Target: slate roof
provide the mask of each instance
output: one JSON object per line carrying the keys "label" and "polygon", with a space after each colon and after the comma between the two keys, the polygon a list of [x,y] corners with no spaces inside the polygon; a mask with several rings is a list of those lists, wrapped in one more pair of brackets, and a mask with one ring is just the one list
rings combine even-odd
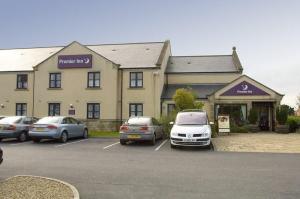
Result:
{"label": "slate roof", "polygon": [[210,56],[171,56],[169,59],[168,65],[165,73],[200,73],[221,72],[239,72],[238,68],[234,62],[233,56],[231,55],[214,55]]}
{"label": "slate roof", "polygon": [[193,90],[197,95],[197,98],[200,99],[207,99],[207,95],[208,96],[220,89],[227,85],[228,84],[193,84],[189,85],[185,84],[171,84],[165,86],[163,91],[162,94],[161,99],[172,99],[172,98],[175,93],[177,89],[184,88],[189,88]]}
{"label": "slate roof", "polygon": [[[157,63],[158,61],[164,45],[164,42],[149,42],[147,43],[139,43],[117,44],[88,45],[86,47],[105,57],[113,62],[121,65],[120,68],[148,68],[157,67]],[[13,49],[6,49],[0,50],[0,71],[32,71],[34,66],[35,66],[42,62],[60,50],[64,48],[62,45],[58,47],[45,47],[35,48]]]}

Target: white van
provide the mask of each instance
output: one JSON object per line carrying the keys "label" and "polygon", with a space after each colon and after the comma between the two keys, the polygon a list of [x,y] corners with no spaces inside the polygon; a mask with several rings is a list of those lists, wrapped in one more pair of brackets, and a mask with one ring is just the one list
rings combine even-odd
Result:
{"label": "white van", "polygon": [[214,124],[213,123],[209,123],[208,120],[207,114],[205,111],[197,110],[186,110],[179,112],[176,117],[175,123],[171,122],[173,126],[170,134],[171,146],[172,148],[176,146],[205,146],[209,147],[211,143],[211,129],[210,124]]}

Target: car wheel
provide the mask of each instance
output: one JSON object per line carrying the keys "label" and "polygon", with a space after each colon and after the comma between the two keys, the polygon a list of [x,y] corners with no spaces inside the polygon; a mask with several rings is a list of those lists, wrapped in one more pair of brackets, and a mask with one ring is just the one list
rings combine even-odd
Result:
{"label": "car wheel", "polygon": [[25,132],[23,132],[19,135],[18,140],[21,142],[23,142],[27,140],[27,136]]}
{"label": "car wheel", "polygon": [[2,138],[0,138],[0,143],[2,140]]}
{"label": "car wheel", "polygon": [[60,139],[60,142],[65,143],[67,142],[68,138],[68,136],[66,132],[64,132],[66,131],[62,132]]}
{"label": "car wheel", "polygon": [[88,137],[88,130],[86,128],[83,133],[83,139],[87,139]]}
{"label": "car wheel", "polygon": [[151,141],[151,145],[155,145],[156,143],[156,134],[154,134],[152,140]]}
{"label": "car wheel", "polygon": [[33,142],[38,143],[40,142],[40,139],[36,138],[32,138]]}
{"label": "car wheel", "polygon": [[121,145],[126,145],[126,141],[121,139],[120,142]]}

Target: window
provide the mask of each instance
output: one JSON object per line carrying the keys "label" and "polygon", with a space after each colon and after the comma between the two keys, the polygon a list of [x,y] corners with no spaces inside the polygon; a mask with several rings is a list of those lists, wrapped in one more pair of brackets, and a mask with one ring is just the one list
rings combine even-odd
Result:
{"label": "window", "polygon": [[143,73],[141,72],[130,72],[130,87],[133,88],[139,88],[143,87]]}
{"label": "window", "polygon": [[58,103],[49,103],[48,111],[48,115],[51,116],[59,116],[60,114],[60,104]]}
{"label": "window", "polygon": [[27,89],[28,85],[28,75],[26,74],[18,74],[17,77],[17,89]]}
{"label": "window", "polygon": [[129,104],[129,116],[143,116],[143,104],[133,103],[135,104],[131,103],[133,104]]}
{"label": "window", "polygon": [[27,104],[25,103],[17,103],[16,106],[16,115],[19,116],[26,116],[27,112]]}
{"label": "window", "polygon": [[246,120],[247,120],[247,105],[245,104],[219,104],[215,106],[215,120],[217,120],[218,115],[229,115],[231,123],[240,126],[244,125]]}
{"label": "window", "polygon": [[100,72],[88,72],[88,87],[91,88],[100,87]]}
{"label": "window", "polygon": [[168,104],[167,107],[167,114],[169,115],[173,113],[175,109],[175,104]]}
{"label": "window", "polygon": [[50,73],[49,78],[49,88],[61,88],[61,73]]}
{"label": "window", "polygon": [[90,119],[99,119],[100,117],[100,104],[98,103],[88,103],[87,106],[87,118]]}

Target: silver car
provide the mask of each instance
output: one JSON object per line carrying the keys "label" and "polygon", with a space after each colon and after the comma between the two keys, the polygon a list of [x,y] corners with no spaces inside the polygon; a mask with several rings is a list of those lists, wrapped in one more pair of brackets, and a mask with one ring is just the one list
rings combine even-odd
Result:
{"label": "silver car", "polygon": [[45,117],[41,119],[33,125],[29,132],[29,136],[31,137],[34,142],[38,142],[42,139],[55,139],[60,141],[61,142],[65,143],[70,138],[80,137],[84,138],[88,138],[88,128],[83,124],[77,120],[71,117],[58,116],[54,116],[52,117]]}
{"label": "silver car", "polygon": [[151,141],[151,145],[155,145],[157,139],[162,138],[163,138],[163,128],[155,118],[143,116],[144,117],[140,117],[136,116],[138,117],[132,117],[120,127],[120,144],[125,145],[127,141]]}
{"label": "silver car", "polygon": [[28,138],[28,132],[30,127],[33,123],[37,121],[37,118],[24,116],[12,116],[8,117],[5,117],[0,120],[0,141],[5,138],[16,138],[21,142],[23,142],[27,140]]}

